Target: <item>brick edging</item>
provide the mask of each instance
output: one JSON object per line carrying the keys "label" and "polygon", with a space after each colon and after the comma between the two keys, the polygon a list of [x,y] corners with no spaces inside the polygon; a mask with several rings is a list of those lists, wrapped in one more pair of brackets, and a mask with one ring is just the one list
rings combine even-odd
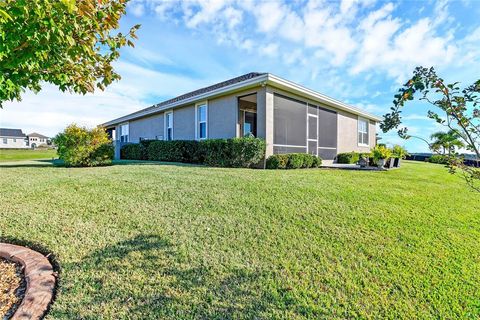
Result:
{"label": "brick edging", "polygon": [[21,303],[11,318],[12,320],[27,319],[41,319],[47,310],[50,303],[53,298],[56,280],[54,271],[52,266],[48,259],[41,254],[26,247],[4,243],[0,243],[0,257],[21,264],[23,267],[24,276],[26,281],[26,287],[25,294]]}

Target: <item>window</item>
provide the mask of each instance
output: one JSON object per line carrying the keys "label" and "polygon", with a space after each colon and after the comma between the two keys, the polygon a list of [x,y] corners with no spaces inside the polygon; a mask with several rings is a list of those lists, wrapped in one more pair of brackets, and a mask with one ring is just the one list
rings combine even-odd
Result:
{"label": "window", "polygon": [[129,124],[127,123],[125,124],[120,125],[120,141],[123,142],[128,142],[129,140]]}
{"label": "window", "polygon": [[7,144],[7,138],[3,138],[3,144]]}
{"label": "window", "polygon": [[207,116],[208,108],[206,103],[203,103],[196,106],[197,111],[196,116],[196,138],[199,140],[206,139],[207,137]]}
{"label": "window", "polygon": [[358,144],[361,145],[367,145],[367,147],[369,143],[368,140],[368,120],[361,118],[359,118],[358,121]]}
{"label": "window", "polygon": [[243,137],[253,135],[254,137],[257,135],[256,128],[256,113],[252,112],[245,111],[244,114],[244,118]]}
{"label": "window", "polygon": [[173,112],[168,112],[166,113],[165,114],[165,139],[168,140],[168,141],[173,140]]}
{"label": "window", "polygon": [[13,138],[13,142],[16,143],[16,138]]}

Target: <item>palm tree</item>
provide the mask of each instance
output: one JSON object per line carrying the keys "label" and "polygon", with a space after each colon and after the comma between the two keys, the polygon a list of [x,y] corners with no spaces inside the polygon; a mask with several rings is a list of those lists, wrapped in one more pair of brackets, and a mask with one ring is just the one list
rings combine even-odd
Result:
{"label": "palm tree", "polygon": [[450,130],[447,132],[437,132],[431,135],[431,139],[434,140],[431,144],[431,150],[438,151],[441,147],[443,151],[443,155],[446,155],[447,151],[449,156],[454,152],[455,152],[455,148],[460,148],[465,146],[460,139],[461,137],[456,130]]}

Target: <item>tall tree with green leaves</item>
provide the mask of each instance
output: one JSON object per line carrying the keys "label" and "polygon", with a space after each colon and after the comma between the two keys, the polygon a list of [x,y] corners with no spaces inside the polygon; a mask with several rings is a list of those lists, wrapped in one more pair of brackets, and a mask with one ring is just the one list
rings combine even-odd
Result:
{"label": "tall tree with green leaves", "polygon": [[449,130],[448,132],[443,132],[441,131],[433,133],[430,137],[433,141],[431,144],[433,151],[437,150],[442,149],[444,155],[450,156],[455,153],[455,148],[460,148],[464,147],[464,143],[460,140],[461,138],[457,131],[453,130]]}
{"label": "tall tree with green leaves", "polygon": [[139,25],[135,25],[125,34],[118,32],[120,18],[125,14],[127,0],[0,0],[0,109],[5,101],[21,100],[22,93],[27,89],[37,92],[41,90],[42,83],[53,83],[61,90],[84,94],[93,91],[97,88],[102,90],[121,76],[113,70],[112,62],[119,58],[121,48],[127,45],[132,47]]}
{"label": "tall tree with green leaves", "polygon": [[[402,122],[401,112],[406,102],[413,100],[416,94],[420,95],[420,100],[425,101],[436,108],[428,111],[428,117],[456,133],[467,149],[474,153],[477,161],[480,161],[480,79],[460,90],[459,82],[447,83],[435,73],[434,68],[417,67],[414,71],[413,77],[400,88],[394,98],[390,113],[384,114],[384,119],[380,126],[384,133],[397,128],[399,136],[405,139],[409,139],[408,128],[404,127],[399,128]],[[450,171],[453,173],[460,169],[468,184],[480,193],[480,169],[465,165],[463,160],[456,155],[450,157]]]}

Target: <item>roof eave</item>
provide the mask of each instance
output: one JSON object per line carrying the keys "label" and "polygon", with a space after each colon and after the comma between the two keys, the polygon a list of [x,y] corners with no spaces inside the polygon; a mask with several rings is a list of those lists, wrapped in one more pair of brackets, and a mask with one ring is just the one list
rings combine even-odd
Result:
{"label": "roof eave", "polygon": [[189,98],[156,108],[155,108],[134,114],[127,115],[110,121],[100,125],[104,127],[109,127],[131,120],[155,114],[175,107],[187,105],[191,104],[210,98],[212,98],[237,91],[243,90],[252,87],[266,83],[269,74],[265,74],[250,79],[217,89]]}
{"label": "roof eave", "polygon": [[302,96],[306,96],[312,100],[325,104],[334,108],[353,113],[378,122],[382,120],[381,118],[357,108],[346,104],[330,97],[324,95],[295,83],[268,73],[251,79],[213,90],[196,96],[159,107],[146,110],[127,115],[101,124],[104,127],[110,127],[132,120],[156,114],[163,111],[176,107],[192,104],[210,98],[212,98],[258,85],[267,84],[296,93]]}
{"label": "roof eave", "polygon": [[321,103],[325,104],[331,107],[352,113],[356,114],[374,121],[378,122],[382,121],[382,118],[364,111],[360,109],[346,104],[342,102],[332,98],[324,95],[300,85],[282,78],[276,76],[272,74],[268,74],[267,84],[278,88],[287,90],[298,94],[302,96],[306,96],[312,100]]}

